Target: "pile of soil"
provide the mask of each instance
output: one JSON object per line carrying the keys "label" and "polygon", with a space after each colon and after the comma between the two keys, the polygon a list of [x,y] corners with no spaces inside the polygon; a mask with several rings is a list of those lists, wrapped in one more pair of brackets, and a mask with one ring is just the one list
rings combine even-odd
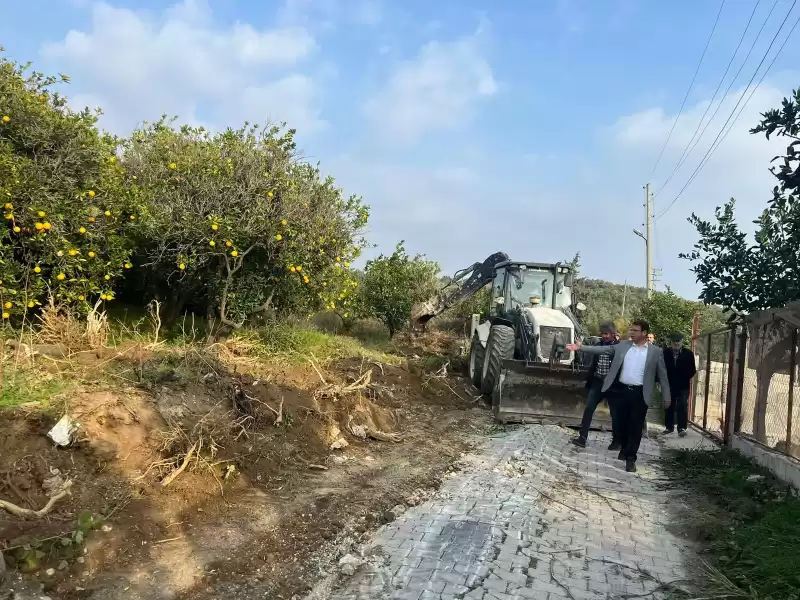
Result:
{"label": "pile of soil", "polygon": [[43,519],[27,520],[0,511],[0,537],[13,591],[69,599],[185,598],[250,597],[290,598],[307,590],[318,577],[321,564],[373,528],[394,517],[396,506],[416,502],[448,472],[488,421],[463,379],[417,373],[413,363],[400,366],[350,359],[330,365],[281,366],[259,371],[259,377],[237,373],[206,355],[188,365],[157,357],[137,358],[140,385],[128,387],[85,386],[68,398],[68,414],[81,425],[75,443],[58,449],[45,435],[61,415],[32,408],[0,412],[0,498],[38,510],[49,500],[42,483],[54,477],[72,481],[71,495],[59,501]]}

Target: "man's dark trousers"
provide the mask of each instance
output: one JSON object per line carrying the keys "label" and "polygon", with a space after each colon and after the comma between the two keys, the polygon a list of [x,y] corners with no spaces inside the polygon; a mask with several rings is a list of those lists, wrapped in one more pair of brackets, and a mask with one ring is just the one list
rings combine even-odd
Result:
{"label": "man's dark trousers", "polygon": [[616,398],[619,441],[622,448],[621,453],[627,461],[636,461],[638,452],[642,437],[648,406],[644,401],[643,386],[630,386],[617,382],[613,386],[613,393]]}
{"label": "man's dark trousers", "polygon": [[[595,411],[603,399],[602,388],[604,380],[595,376],[589,385],[589,391],[587,399],[587,404],[583,414],[579,435],[585,440],[588,438],[588,434]],[[617,429],[616,401],[613,395],[608,395],[607,398],[612,421],[612,443],[619,440]]]}
{"label": "man's dark trousers", "polygon": [[688,429],[688,403],[689,389],[681,389],[675,390],[670,388],[672,402],[669,408],[665,409],[665,426],[668,431],[674,431],[676,416],[677,414],[677,426],[679,431]]}

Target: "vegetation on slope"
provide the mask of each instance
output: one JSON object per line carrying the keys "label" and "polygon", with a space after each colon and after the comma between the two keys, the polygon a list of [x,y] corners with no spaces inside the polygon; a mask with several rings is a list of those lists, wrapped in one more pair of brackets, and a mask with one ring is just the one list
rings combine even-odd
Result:
{"label": "vegetation on slope", "polygon": [[714,452],[703,450],[682,450],[674,453],[665,463],[667,472],[674,483],[691,490],[691,513],[686,514],[685,530],[693,534],[704,548],[708,559],[708,591],[716,598],[740,598],[750,600],[800,600],[800,579],[795,565],[800,549],[800,500],[790,488],[734,450],[721,450]]}

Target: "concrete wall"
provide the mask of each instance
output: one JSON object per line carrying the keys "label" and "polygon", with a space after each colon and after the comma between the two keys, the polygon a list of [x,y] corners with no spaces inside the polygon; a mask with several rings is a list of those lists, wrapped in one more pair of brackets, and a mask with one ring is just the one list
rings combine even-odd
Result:
{"label": "concrete wall", "polygon": [[743,454],[751,458],[757,463],[768,469],[780,479],[791,485],[796,489],[800,490],[800,462],[776,451],[768,449],[750,440],[739,434],[734,434],[731,439],[731,446]]}

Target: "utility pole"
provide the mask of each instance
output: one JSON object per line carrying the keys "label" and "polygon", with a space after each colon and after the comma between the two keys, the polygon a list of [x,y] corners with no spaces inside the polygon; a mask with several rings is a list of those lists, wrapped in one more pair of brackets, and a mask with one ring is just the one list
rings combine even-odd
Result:
{"label": "utility pole", "polygon": [[650,298],[654,290],[654,272],[652,268],[651,248],[652,220],[652,204],[649,182],[644,188],[646,193],[645,204],[644,203],[645,211],[645,234],[637,229],[633,229],[633,233],[644,240],[646,247],[646,285],[647,297]]}
{"label": "utility pole", "polygon": [[657,286],[658,282],[661,281],[662,275],[662,269],[657,268],[653,268],[652,271],[653,275],[652,276],[653,290],[655,293]]}
{"label": "utility pole", "polygon": [[653,290],[653,275],[651,263],[651,227],[652,223],[651,204],[651,198],[650,183],[647,183],[645,187],[646,197],[645,208],[646,212],[645,229],[646,257],[646,280],[647,298],[651,297]]}
{"label": "utility pole", "polygon": [[623,299],[622,303],[621,318],[624,319],[625,313],[626,302],[627,290],[627,279],[625,279],[624,286]]}

